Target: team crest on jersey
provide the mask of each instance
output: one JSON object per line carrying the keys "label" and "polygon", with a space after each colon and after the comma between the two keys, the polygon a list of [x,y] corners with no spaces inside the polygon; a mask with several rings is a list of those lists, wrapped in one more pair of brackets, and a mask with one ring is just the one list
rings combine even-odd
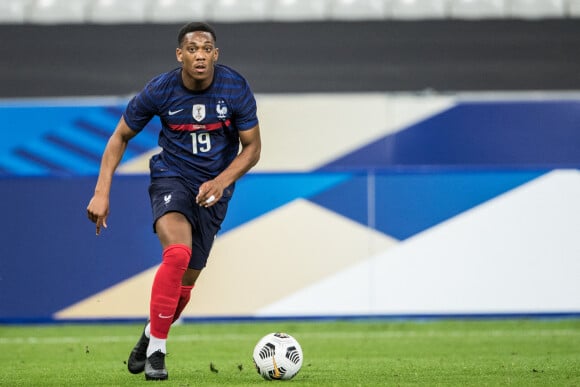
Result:
{"label": "team crest on jersey", "polygon": [[220,120],[224,120],[227,116],[228,108],[224,100],[219,100],[216,106],[216,108],[217,118]]}
{"label": "team crest on jersey", "polygon": [[206,110],[205,105],[201,104],[197,104],[193,105],[192,113],[193,117],[196,121],[201,122],[206,116]]}

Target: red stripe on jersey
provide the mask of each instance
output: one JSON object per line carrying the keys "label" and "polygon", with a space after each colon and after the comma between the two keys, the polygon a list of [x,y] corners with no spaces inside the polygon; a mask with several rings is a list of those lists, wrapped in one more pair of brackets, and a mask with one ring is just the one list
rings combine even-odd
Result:
{"label": "red stripe on jersey", "polygon": [[[216,130],[220,129],[222,126],[222,122],[215,122],[217,123],[203,124],[167,124],[172,129],[178,131],[190,131],[205,130],[209,131]],[[226,120],[223,124],[227,127],[231,126],[230,125],[230,120]]]}

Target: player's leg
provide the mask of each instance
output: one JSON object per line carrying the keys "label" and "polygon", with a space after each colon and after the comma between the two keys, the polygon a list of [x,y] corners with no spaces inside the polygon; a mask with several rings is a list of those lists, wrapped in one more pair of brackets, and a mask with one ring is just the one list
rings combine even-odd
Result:
{"label": "player's leg", "polygon": [[174,316],[173,321],[174,322],[179,319],[183,310],[187,305],[191,297],[191,292],[195,284],[195,283],[201,272],[201,270],[199,270],[188,268],[184,275],[182,279],[181,291],[180,296]]}
{"label": "player's leg", "polygon": [[[171,325],[174,319],[182,291],[182,280],[188,267],[191,256],[191,236],[192,230],[189,222],[182,213],[170,212],[159,218],[156,223],[156,230],[163,249],[162,263],[159,267],[153,282],[150,307],[151,331],[152,336],[159,338],[166,339]],[[157,350],[159,348],[152,348],[148,352]]]}
{"label": "player's leg", "polygon": [[173,320],[177,320],[188,303],[191,295],[191,291],[200,275],[207,262],[216,235],[219,230],[224,219],[228,205],[226,201],[218,204],[210,209],[198,206],[194,207],[191,212],[192,232],[192,254],[189,266],[182,279],[181,294]]}
{"label": "player's leg", "polygon": [[160,217],[156,223],[156,230],[163,249],[162,262],[157,271],[152,286],[150,308],[150,340],[147,349],[147,359],[145,365],[146,380],[162,380],[167,378],[167,373],[164,362],[166,352],[166,340],[177,309],[182,291],[182,279],[187,269],[191,256],[191,236],[192,232],[191,225],[184,215],[178,212],[169,212]]}
{"label": "player's leg", "polygon": [[[132,351],[128,361],[128,368],[131,373],[136,374],[143,372],[145,368],[145,364],[147,357],[147,349],[149,345],[151,334],[151,326],[150,321],[148,321],[137,344],[135,346]],[[191,292],[194,286],[196,280],[201,272],[200,270],[188,269],[184,275],[182,281],[180,295],[172,323],[178,320],[183,310],[189,302],[191,296]]]}
{"label": "player's leg", "polygon": [[[140,339],[132,351],[128,363],[129,372],[136,373],[146,370],[146,379],[161,380],[168,378],[164,365],[164,358],[167,335],[182,295],[182,278],[187,268],[191,255],[191,235],[192,231],[190,213],[190,209],[195,203],[195,197],[179,178],[157,178],[152,180],[149,190],[154,221],[154,229],[161,243],[163,250],[162,262],[157,271],[152,287],[150,309],[150,321],[146,326]],[[147,359],[153,355],[152,361]]]}
{"label": "player's leg", "polygon": [[[151,355],[156,351],[162,351],[164,354],[166,349],[164,341],[160,341],[154,337],[154,343],[149,347],[149,346],[151,335],[151,322],[148,321],[143,331],[142,336],[132,352],[128,362],[128,367],[131,373],[137,374],[144,371],[148,350],[150,348]],[[180,291],[178,302],[173,316],[172,323],[179,319],[182,312],[188,303],[191,297],[191,293],[196,281],[202,270],[188,269],[183,276]],[[163,345],[156,347],[155,343]]]}

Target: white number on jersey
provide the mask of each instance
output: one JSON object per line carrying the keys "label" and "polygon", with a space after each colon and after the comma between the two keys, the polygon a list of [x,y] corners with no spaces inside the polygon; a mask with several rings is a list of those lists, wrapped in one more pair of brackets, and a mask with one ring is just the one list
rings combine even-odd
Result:
{"label": "white number on jersey", "polygon": [[198,133],[195,132],[191,133],[192,139],[192,152],[195,154],[208,152],[211,148],[211,138],[209,132],[204,132]]}

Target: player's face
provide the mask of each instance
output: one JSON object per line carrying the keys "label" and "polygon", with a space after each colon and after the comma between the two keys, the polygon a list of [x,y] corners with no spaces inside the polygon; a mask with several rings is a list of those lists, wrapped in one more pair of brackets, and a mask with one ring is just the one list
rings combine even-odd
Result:
{"label": "player's face", "polygon": [[182,76],[185,86],[194,90],[200,90],[209,87],[213,79],[214,71],[214,66],[219,54],[212,36],[209,32],[201,31],[195,31],[185,35],[181,46],[177,48],[176,53],[177,59],[182,65]]}

